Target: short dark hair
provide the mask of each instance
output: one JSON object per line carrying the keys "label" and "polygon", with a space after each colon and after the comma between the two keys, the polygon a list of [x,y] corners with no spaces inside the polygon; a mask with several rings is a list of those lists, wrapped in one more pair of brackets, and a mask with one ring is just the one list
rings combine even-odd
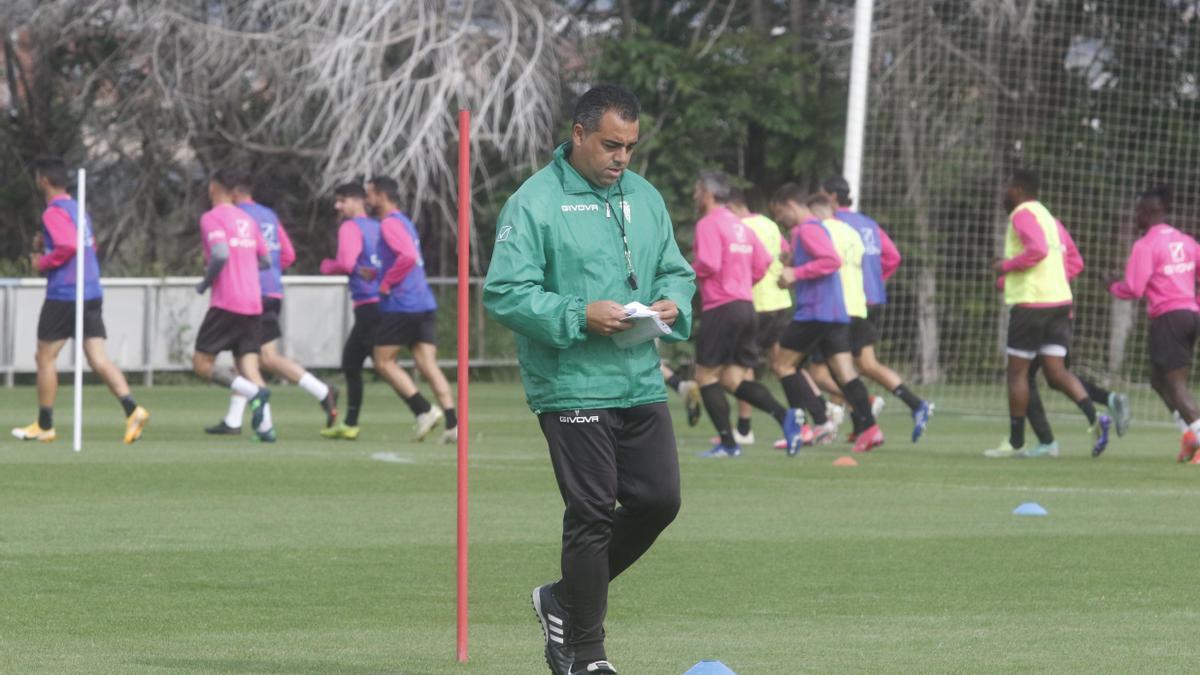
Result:
{"label": "short dark hair", "polygon": [[822,189],[826,192],[832,194],[836,197],[839,206],[850,207],[852,204],[850,193],[850,186],[847,180],[840,175],[827,177],[822,183]]}
{"label": "short dark hair", "polygon": [[1156,200],[1160,205],[1164,213],[1168,213],[1173,209],[1174,193],[1174,189],[1172,185],[1166,184],[1156,184],[1144,190],[1138,194],[1138,202],[1145,201]]}
{"label": "short dark hair", "polygon": [[335,187],[334,192],[334,197],[352,198],[365,199],[365,193],[364,189],[360,183],[353,182],[341,184]]}
{"label": "short dark hair", "polygon": [[739,187],[734,186],[730,188],[728,197],[726,203],[731,204],[743,205],[743,206],[747,205],[747,201],[745,191]]}
{"label": "short dark hair", "polygon": [[241,170],[234,170],[234,184],[233,188],[250,194],[254,192],[253,179],[249,171]]}
{"label": "short dark hair", "polygon": [[66,188],[69,180],[67,167],[65,162],[61,157],[49,156],[43,156],[33,159],[32,166],[35,176],[40,176],[45,178],[53,186],[59,188]]}
{"label": "short dark hair", "polygon": [[235,169],[228,167],[223,167],[213,172],[209,180],[215,183],[227,191],[231,192],[241,185],[243,173]]}
{"label": "short dark hair", "polygon": [[1013,170],[1008,177],[1007,183],[1012,186],[1021,189],[1024,194],[1033,198],[1037,198],[1040,187],[1040,180],[1037,174],[1030,170],[1017,168]]}
{"label": "short dark hair", "polygon": [[804,203],[811,211],[821,207],[832,209],[833,206],[826,197],[818,193],[814,193],[809,195]]}
{"label": "short dark hair", "polygon": [[573,124],[580,124],[586,132],[595,132],[599,127],[601,118],[610,110],[616,112],[621,119],[631,122],[639,119],[640,105],[636,96],[623,86],[611,84],[601,84],[585,92],[576,103],[573,115]]}
{"label": "short dark hair", "polygon": [[400,192],[398,182],[390,177],[384,176],[373,176],[366,181],[375,189],[383,193],[389,200],[395,204],[399,204],[400,200]]}
{"label": "short dark hair", "polygon": [[799,204],[807,204],[809,197],[809,193],[801,186],[798,183],[790,182],[782,185],[776,190],[771,199],[771,203],[776,204],[783,204],[790,201]]}

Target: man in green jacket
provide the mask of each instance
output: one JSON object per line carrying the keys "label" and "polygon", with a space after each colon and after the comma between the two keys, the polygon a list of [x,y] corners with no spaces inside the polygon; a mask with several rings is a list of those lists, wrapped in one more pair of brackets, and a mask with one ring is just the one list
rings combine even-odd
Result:
{"label": "man in green jacket", "polygon": [[576,104],[571,140],[556,149],[552,161],[524,183],[505,205],[498,220],[496,242],[483,293],[484,305],[493,316],[516,333],[521,373],[529,406],[538,417],[564,504],[560,581],[535,588],[531,598],[544,632],[546,661],[555,675],[617,672],[606,659],[603,630],[609,582],[640,557],[675,516],[680,504],[678,453],[654,340],[621,348],[612,336],[633,327],[624,305],[636,301],[651,307],[672,330],[663,340],[685,341],[690,335],[694,273],[680,253],[662,197],[648,181],[626,169],[639,135],[639,103],[634,95],[620,86],[601,85],[585,93]]}

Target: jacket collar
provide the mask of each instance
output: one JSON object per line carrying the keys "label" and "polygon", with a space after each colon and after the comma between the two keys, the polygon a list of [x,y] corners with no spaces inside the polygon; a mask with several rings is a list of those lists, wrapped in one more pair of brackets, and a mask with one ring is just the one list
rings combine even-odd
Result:
{"label": "jacket collar", "polygon": [[636,192],[632,181],[625,180],[625,174],[630,170],[626,169],[618,183],[606,189],[594,186],[581,175],[570,163],[568,158],[572,144],[568,141],[563,143],[554,150],[552,163],[561,183],[563,189],[566,194],[595,194],[603,198],[616,192],[619,184],[621,193],[628,195]]}

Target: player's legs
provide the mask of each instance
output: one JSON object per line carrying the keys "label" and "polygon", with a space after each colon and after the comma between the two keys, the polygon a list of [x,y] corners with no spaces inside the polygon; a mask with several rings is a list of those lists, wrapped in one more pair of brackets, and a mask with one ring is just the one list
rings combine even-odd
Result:
{"label": "player's legs", "polygon": [[1047,416],[1037,383],[1037,374],[1041,367],[1040,358],[1031,364],[1028,375],[1028,381],[1029,393],[1026,418],[1038,439],[1040,446],[1051,446],[1055,441],[1052,429]]}
{"label": "player's legs", "polygon": [[396,361],[402,348],[397,345],[375,345],[372,355],[375,370],[385,381],[389,383],[397,394],[406,401],[411,397],[418,394],[418,390],[412,379]]}
{"label": "player's legs", "polygon": [[38,340],[35,358],[37,369],[37,395],[39,407],[53,408],[56,398],[58,386],[57,358],[66,342],[66,339],[49,342]]}
{"label": "player's legs", "polygon": [[131,392],[124,374],[116,364],[108,357],[105,346],[105,339],[101,337],[87,337],[84,342],[84,353],[92,370],[98,373],[121,405],[126,419],[126,432],[124,438],[125,443],[131,443],[139,439],[149,418],[149,413],[145,408],[138,406]]}
{"label": "player's legs", "polygon": [[422,342],[416,342],[410,347],[415,367],[425,380],[429,383],[440,406],[445,410],[454,409],[455,403],[449,382],[437,363],[437,344]]}
{"label": "player's legs", "polygon": [[1024,444],[1025,422],[1029,404],[1029,372],[1034,359],[1009,353],[1007,359],[1006,374],[1010,421],[1009,445],[1015,450],[1022,448]]}
{"label": "player's legs", "polygon": [[260,347],[260,368],[294,384],[298,384],[307,371],[295,361],[284,355],[279,351],[278,340],[271,340]]}
{"label": "player's legs", "polygon": [[1079,408],[1087,420],[1089,427],[1096,439],[1096,444],[1093,449],[1094,457],[1104,451],[1108,441],[1108,431],[1112,420],[1106,415],[1098,415],[1094,403],[1078,379],[1065,367],[1065,352],[1061,355],[1056,354],[1050,355],[1044,353],[1040,356],[1048,385],[1068,396]]}
{"label": "player's legs", "polygon": [[1188,383],[1190,371],[1190,367],[1181,367],[1166,372],[1161,375],[1165,390],[1169,393],[1170,399],[1184,421],[1190,426],[1200,420],[1200,411]]}
{"label": "player's legs", "polygon": [[824,401],[815,390],[813,381],[798,371],[798,365],[805,359],[805,352],[788,348],[782,341],[772,360],[772,370],[780,380],[789,407],[802,409],[808,413],[810,419],[814,425],[823,426],[828,424]]}
{"label": "player's legs", "polygon": [[861,374],[875,381],[889,391],[893,391],[904,383],[898,374],[878,360],[873,346],[864,346],[859,354],[855,356],[854,365]]}
{"label": "player's legs", "polygon": [[446,443],[457,441],[457,426],[456,403],[449,382],[437,363],[437,346],[433,342],[417,341],[410,346],[415,366],[422,376],[430,385],[443,412],[445,429],[441,437],[441,442]]}
{"label": "player's legs", "polygon": [[849,350],[838,351],[828,350],[827,355],[827,362],[830,371],[849,404],[860,418],[865,428],[869,429],[875,426],[876,422],[872,413],[869,394],[858,373],[854,367],[853,358]]}
{"label": "player's legs", "polygon": [[216,354],[198,351],[193,353],[193,369],[196,375],[207,381],[214,381],[215,365]]}
{"label": "player's legs", "polygon": [[37,421],[27,426],[14,428],[10,431],[14,437],[23,440],[34,440],[48,442],[57,439],[53,426],[53,409],[57,393],[58,381],[56,362],[58,354],[67,340],[63,339],[47,340],[38,339],[35,355],[37,367],[37,388],[38,410]]}
{"label": "player's legs", "polygon": [[273,339],[261,345],[260,352],[261,367],[279,377],[299,386],[317,400],[326,416],[326,428],[332,427],[336,421],[337,413],[337,391],[332,387],[309,372],[302,366],[279,351],[278,339]]}
{"label": "player's legs", "polygon": [[815,363],[810,361],[806,366],[805,370],[810,378],[820,390],[824,392],[832,402],[838,405],[845,405],[845,400],[843,395],[830,371],[827,362]]}
{"label": "player's legs", "polygon": [[83,347],[86,358],[92,370],[98,374],[108,387],[111,393],[120,400],[130,395],[130,389],[123,373],[107,356],[105,338],[85,338]]}

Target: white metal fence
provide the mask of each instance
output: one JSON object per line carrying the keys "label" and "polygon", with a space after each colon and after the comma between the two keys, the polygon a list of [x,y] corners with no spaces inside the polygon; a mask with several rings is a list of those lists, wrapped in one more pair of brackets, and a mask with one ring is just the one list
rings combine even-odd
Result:
{"label": "white metal fence", "polygon": [[[144,384],[152,385],[155,371],[189,371],[196,333],[208,307],[208,295],[198,295],[194,289],[199,277],[168,277],[164,278],[104,278],[104,315],[109,356],[126,372],[143,372]],[[338,368],[343,344],[353,323],[353,312],[344,277],[284,275],[285,298],[281,318],[283,333],[280,350],[308,368]],[[0,279],[0,371],[7,386],[12,386],[16,374],[36,372],[35,356],[37,323],[45,292],[46,280],[38,278]],[[471,366],[515,366],[515,358],[488,358],[482,305],[478,300],[483,279],[471,278],[472,297]],[[453,321],[457,313],[453,298],[448,296],[438,311],[443,320]],[[454,366],[454,342],[444,340],[440,352],[445,366]],[[432,277],[429,284],[435,287],[457,287],[457,280],[449,277]],[[72,350],[64,349],[59,356],[60,370],[72,368]]]}

